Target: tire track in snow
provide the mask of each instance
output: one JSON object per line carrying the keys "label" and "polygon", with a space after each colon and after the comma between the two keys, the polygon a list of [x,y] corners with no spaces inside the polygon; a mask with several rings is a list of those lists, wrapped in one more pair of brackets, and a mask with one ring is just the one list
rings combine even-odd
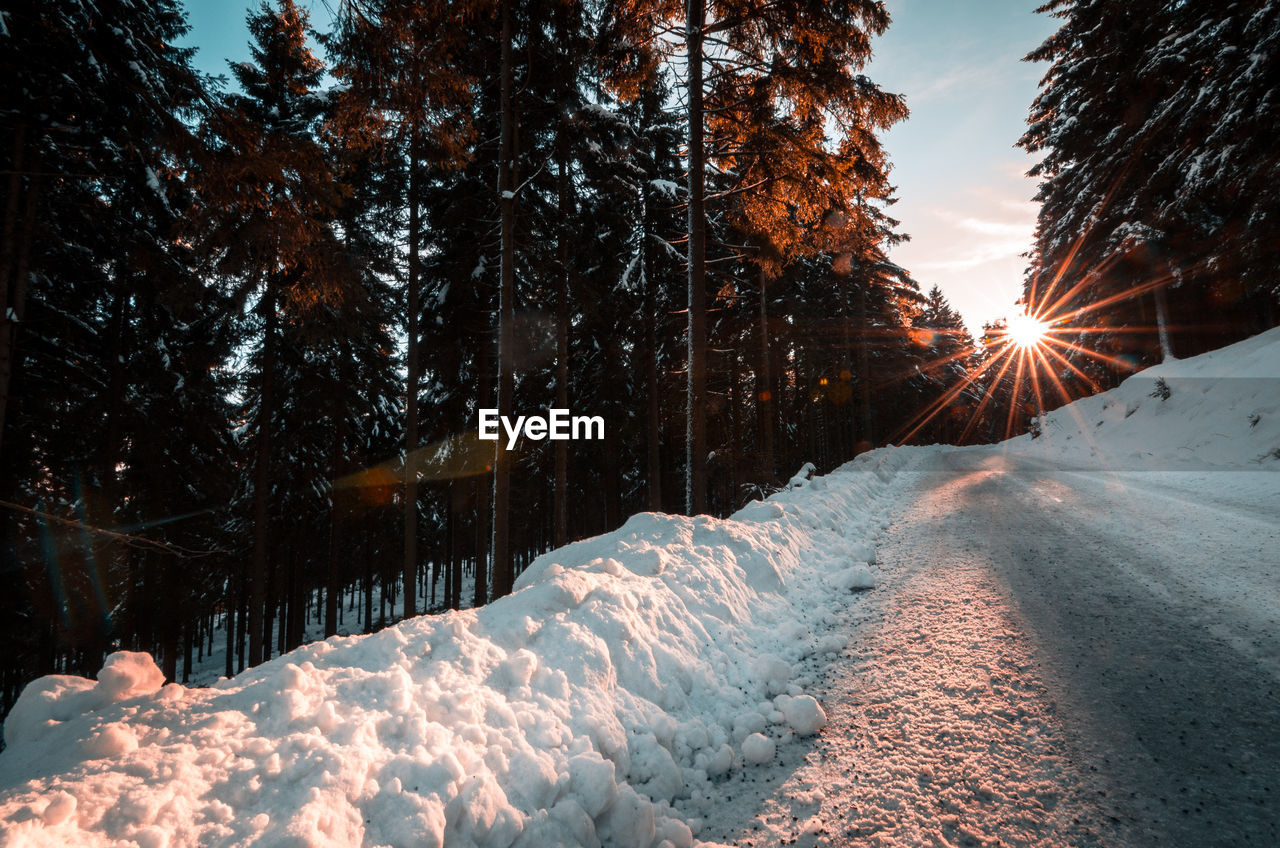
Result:
{"label": "tire track in snow", "polygon": [[771,771],[737,776],[740,803],[720,817],[728,827],[722,832],[705,831],[701,836],[744,847],[784,844],[893,846],[1032,845],[1108,845],[1121,838],[1118,821],[1100,802],[1107,790],[1081,763],[1041,678],[1034,650],[1019,625],[1007,591],[972,538],[982,527],[947,527],[963,509],[972,476],[930,474],[908,493],[910,508],[879,545],[881,584],[868,596],[853,598],[844,613],[852,639],[846,662],[827,667],[835,674],[822,683],[822,698],[830,724],[808,750],[790,751]]}

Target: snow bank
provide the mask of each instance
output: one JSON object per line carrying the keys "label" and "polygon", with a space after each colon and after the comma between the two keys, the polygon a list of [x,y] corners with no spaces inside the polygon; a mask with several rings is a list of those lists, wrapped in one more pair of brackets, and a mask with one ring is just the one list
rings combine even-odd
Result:
{"label": "snow bank", "polygon": [[870,582],[871,541],[891,504],[886,484],[911,453],[877,452],[739,512],[728,521],[642,513],[615,532],[543,555],[519,578],[514,595],[479,609],[417,618],[374,635],[316,642],[207,690],[165,685],[147,655],[114,654],[95,682],[69,677],[43,678],[25,690],[4,729],[8,749],[0,757],[0,844],[399,846],[688,845],[717,802],[716,778],[749,763],[772,760],[775,743],[819,731],[827,718],[795,668],[809,654],[832,655],[843,646],[811,635],[851,586]]}
{"label": "snow bank", "polygon": [[1076,401],[1044,416],[1040,437],[1021,436],[1005,443],[1006,449],[1048,459],[1065,468],[1084,470],[1280,470],[1280,331],[1279,327],[1224,348],[1186,360],[1172,360],[1133,375],[1115,389]]}

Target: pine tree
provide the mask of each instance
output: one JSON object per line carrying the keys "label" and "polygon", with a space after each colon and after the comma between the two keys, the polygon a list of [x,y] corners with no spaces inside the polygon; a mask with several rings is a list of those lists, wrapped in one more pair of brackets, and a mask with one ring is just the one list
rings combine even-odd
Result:
{"label": "pine tree", "polygon": [[229,95],[208,119],[206,130],[210,150],[199,176],[205,214],[194,222],[214,268],[234,282],[240,296],[254,299],[253,309],[261,323],[252,358],[257,381],[248,389],[253,475],[251,486],[253,546],[248,578],[248,665],[263,661],[271,650],[264,616],[274,599],[268,597],[273,419],[280,403],[276,384],[282,325],[322,304],[339,300],[340,284],[333,276],[330,218],[337,201],[333,176],[316,132],[325,105],[317,90],[324,68],[309,46],[307,16],[290,0],[280,0],[274,8],[264,3],[247,17],[253,61],[231,66],[244,93]]}
{"label": "pine tree", "polygon": [[1027,59],[1050,62],[1021,146],[1046,155],[1031,173],[1043,177],[1038,197],[1042,204],[1033,260],[1026,283],[1026,301],[1069,327],[1084,327],[1068,357],[1093,375],[1110,379],[1156,357],[1194,353],[1275,324],[1276,197],[1266,189],[1280,172],[1280,159],[1265,135],[1278,118],[1276,52],[1280,45],[1280,4],[1272,2],[1228,3],[1215,6],[1159,2],[1120,3],[1113,0],[1058,0],[1040,8],[1064,20],[1061,28]]}
{"label": "pine tree", "polygon": [[[799,233],[822,227],[833,213],[844,213],[850,226],[877,219],[869,200],[887,198],[886,163],[873,133],[906,116],[900,99],[883,93],[859,72],[870,56],[870,36],[884,31],[890,20],[881,3],[857,0],[818,4],[690,0],[686,3],[637,1],[623,5],[630,20],[682,20],[684,25],[686,125],[688,129],[689,289],[686,508],[692,513],[703,511],[706,467],[706,353],[707,166],[747,179],[738,188],[750,197],[737,204],[740,231],[766,233],[781,243],[784,232]],[[825,137],[830,126],[839,134],[833,141]]]}
{"label": "pine tree", "polygon": [[[205,291],[173,229],[188,203],[180,172],[192,147],[188,122],[205,94],[187,50],[172,45],[187,29],[178,3],[17,4],[5,11],[8,80],[0,99],[5,191],[0,244],[0,482],[6,501],[39,514],[6,510],[2,530],[7,597],[16,606],[4,621],[13,630],[6,677],[64,668],[90,672],[114,638],[133,644],[140,636],[128,601],[138,583],[137,556],[106,529],[141,526],[153,533],[150,547],[169,573],[181,568],[177,544],[193,551],[217,546],[216,534],[206,521],[168,522],[182,508],[216,511],[225,464],[214,458],[226,436],[218,380],[194,372],[219,358],[221,332],[206,321]],[[171,501],[142,497],[136,486],[174,480],[174,467],[182,467],[194,484]],[[165,397],[164,414],[139,415],[160,397]],[[105,423],[86,437],[84,421]],[[191,429],[191,441],[180,435],[193,422],[208,422]],[[16,692],[5,684],[5,707]]]}
{"label": "pine tree", "polygon": [[419,523],[418,471],[413,470],[420,445],[419,423],[423,369],[422,345],[424,214],[429,170],[457,168],[466,156],[472,132],[467,109],[471,101],[474,68],[468,60],[467,32],[474,18],[483,14],[489,3],[375,2],[345,4],[338,18],[338,28],[328,42],[335,57],[335,75],[347,85],[338,99],[338,123],[380,151],[385,161],[399,160],[407,177],[403,182],[404,237],[408,245],[404,272],[407,381],[405,431],[403,592],[406,617],[416,612]]}

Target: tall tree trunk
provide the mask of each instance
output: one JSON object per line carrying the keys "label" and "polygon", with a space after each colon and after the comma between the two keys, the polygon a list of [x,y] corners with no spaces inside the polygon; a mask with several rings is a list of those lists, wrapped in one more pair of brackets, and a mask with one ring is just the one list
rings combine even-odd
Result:
{"label": "tall tree trunk", "polygon": [[417,465],[414,454],[418,446],[419,333],[419,260],[420,224],[419,147],[418,130],[416,126],[411,133],[408,190],[409,220],[409,242],[406,331],[408,336],[407,347],[406,429],[404,480],[404,557],[403,566],[404,618],[415,616],[415,585],[418,550],[418,498]]}
{"label": "tall tree trunk", "polygon": [[300,544],[294,551],[294,562],[290,577],[290,589],[288,599],[288,625],[284,650],[291,650],[301,645],[305,638],[307,619],[307,608],[309,597],[307,575],[311,564],[303,558]]}
{"label": "tall tree trunk", "polygon": [[[622,477],[619,459],[620,446],[614,436],[600,444],[603,451],[602,470],[605,506],[605,532],[612,531],[622,524],[621,508],[621,499]],[[613,421],[621,421],[621,416],[611,414],[607,417]],[[607,408],[611,413],[616,409],[616,403],[610,402]]]}
{"label": "tall tree trunk", "polygon": [[858,290],[858,305],[861,336],[859,346],[859,374],[862,426],[862,440],[870,447],[874,446],[872,427],[870,369],[869,360],[869,349],[871,334],[871,329],[868,311],[867,284],[863,283]]}
{"label": "tall tree trunk", "polygon": [[161,605],[160,635],[161,639],[162,671],[166,681],[175,682],[177,678],[176,674],[179,634],[180,629],[179,620],[184,606],[183,599],[185,595],[179,576],[180,562],[169,561],[160,563],[161,577],[161,597],[165,600]]}
{"label": "tall tree trunk", "polygon": [[739,378],[739,364],[737,351],[729,351],[728,417],[729,435],[728,442],[731,452],[727,455],[728,491],[727,503],[721,506],[721,514],[730,514],[736,509],[739,486],[738,478],[740,446],[742,442],[739,424],[738,390]]}
{"label": "tall tree trunk", "polygon": [[21,234],[16,236],[12,233],[17,223],[11,216],[11,212],[16,213],[21,186],[20,163],[22,159],[24,128],[20,128],[15,135],[15,173],[11,176],[0,248],[4,260],[0,265],[0,451],[3,447],[3,436],[17,348],[18,329],[25,315],[25,304],[29,273],[29,262],[40,183],[39,174],[42,158],[38,153],[32,157],[31,168],[21,220]]}
{"label": "tall tree trunk", "polygon": [[17,250],[17,226],[21,204],[25,150],[26,124],[20,124],[14,130],[10,172],[7,186],[3,222],[0,226],[0,449],[2,449],[5,417],[9,398],[8,392],[11,379],[13,349],[16,339],[16,304],[11,301],[11,291],[15,284],[13,263]]}
{"label": "tall tree trunk", "polygon": [[248,666],[256,665],[263,660],[265,641],[270,635],[264,633],[264,614],[267,597],[268,564],[271,433],[274,410],[274,388],[276,348],[276,285],[274,280],[268,279],[263,297],[263,307],[265,319],[255,459],[253,503],[253,541],[248,608]]}
{"label": "tall tree trunk", "polygon": [[7,183],[3,222],[0,226],[0,306],[7,307],[11,280],[13,259],[16,254],[16,232],[22,198],[23,172],[25,150],[26,124],[20,124],[14,129],[11,159],[11,169]]}
{"label": "tall tree trunk", "polygon": [[340,541],[339,514],[337,504],[337,490],[330,490],[331,503],[330,508],[326,587],[324,605],[324,632],[326,637],[336,635],[338,628],[338,624],[341,586],[338,579],[339,547]]}
{"label": "tall tree trunk", "polygon": [[[449,480],[445,492],[447,511],[442,555],[435,566],[430,590],[432,607],[434,607],[436,598],[436,581],[439,577],[442,567],[446,569],[459,554],[458,529],[460,510],[459,486],[456,480]],[[479,569],[477,566],[475,584],[474,588],[480,586]],[[473,606],[479,606],[473,599]]]}
{"label": "tall tree trunk", "polygon": [[659,512],[662,508],[660,438],[661,438],[660,391],[658,374],[657,311],[657,282],[652,272],[651,254],[648,250],[647,212],[642,218],[641,237],[642,262],[641,267],[644,278],[644,365],[647,401],[646,424],[646,456],[647,504],[650,511]]}
{"label": "tall tree trunk", "polygon": [[[339,489],[331,483],[329,495],[330,501],[328,555],[323,614],[325,637],[337,634],[341,616],[342,592],[339,563],[342,542],[341,511],[339,501]],[[331,458],[331,479],[336,482],[346,472],[345,447],[347,411],[343,393],[335,390],[330,411],[332,431]],[[344,339],[338,342],[338,383],[344,387],[351,384],[346,367],[350,357],[350,346]],[[321,611],[317,608],[317,620]]]}
{"label": "tall tree trunk", "polygon": [[757,400],[760,418],[762,446],[762,468],[766,485],[772,484],[776,477],[776,470],[774,454],[774,413],[772,389],[772,381],[770,375],[770,345],[767,289],[768,275],[762,263],[759,272],[759,286],[760,290],[759,307],[760,348]]}
{"label": "tall tree trunk", "polygon": [[1173,347],[1168,329],[1167,316],[1168,311],[1166,294],[1163,285],[1156,288],[1152,291],[1155,308],[1158,337],[1163,362],[1175,358]]}
{"label": "tall tree trunk", "polygon": [[[472,477],[472,493],[476,511],[475,530],[475,581],[476,596],[480,601],[477,606],[487,601],[487,588],[489,576],[489,546],[491,539],[490,509],[492,490],[485,476]],[[478,361],[478,396],[486,403],[492,392],[492,336],[485,332],[479,348]]]}
{"label": "tall tree trunk", "polygon": [[[848,384],[849,392],[848,401],[843,411],[847,413],[847,426],[839,426],[839,419],[843,416],[836,414],[837,433],[841,435],[841,443],[847,435],[848,445],[848,452],[842,450],[840,462],[848,461],[858,454],[858,433],[857,410],[860,404],[853,401],[853,374],[856,367],[855,335],[854,318],[850,315],[846,315],[842,322],[842,348],[848,370],[846,375],[850,378]],[[836,375],[843,381],[846,373]]]}
{"label": "tall tree trunk", "polygon": [[[225,657],[224,674],[229,679],[234,676],[236,670],[234,663],[236,639],[236,634],[238,629],[236,612],[238,591],[237,586],[239,582],[238,575],[234,575],[229,582],[224,596],[225,612],[224,624],[225,632]],[[209,649],[212,651],[212,642]]]}
{"label": "tall tree trunk", "polygon": [[[568,334],[569,310],[568,305],[569,239],[567,231],[569,216],[569,185],[565,152],[561,149],[559,158],[557,214],[559,219],[558,243],[559,263],[557,302],[557,323],[556,408],[568,409]],[[556,440],[554,444],[553,546],[558,548],[567,544],[567,502],[568,444],[566,440]]]}
{"label": "tall tree trunk", "polygon": [[[108,354],[108,407],[103,450],[103,478],[104,510],[114,510],[116,469],[120,458],[122,423],[124,407],[124,332],[128,297],[125,284],[117,278],[110,316]],[[103,520],[105,526],[111,526],[109,511]]]}
{"label": "tall tree trunk", "polygon": [[369,543],[369,537],[373,531],[371,527],[367,527],[365,536],[364,555],[363,559],[365,564],[363,586],[364,591],[363,600],[363,633],[367,634],[373,632],[372,621],[373,616],[372,607],[372,594],[374,583],[374,557],[372,547]]}
{"label": "tall tree trunk", "polygon": [[[501,87],[501,148],[499,166],[499,183],[501,226],[501,259],[498,328],[499,369],[498,374],[498,410],[500,418],[511,415],[514,389],[514,338],[513,334],[514,304],[515,126],[513,99],[512,16],[512,0],[502,0]],[[493,524],[493,569],[494,597],[503,597],[511,592],[514,577],[509,547],[510,465],[502,438],[495,443]]]}
{"label": "tall tree trunk", "polygon": [[707,341],[706,336],[705,275],[705,242],[706,238],[703,79],[703,32],[705,16],[705,0],[688,0],[686,20],[686,52],[688,68],[688,184],[689,194],[688,217],[688,378],[686,440],[687,463],[686,474],[686,510],[690,515],[705,512],[706,482],[706,420],[705,413]]}
{"label": "tall tree trunk", "polygon": [[[128,297],[124,283],[117,278],[109,323],[107,404],[108,408],[103,451],[101,500],[94,519],[100,526],[113,527],[117,495],[117,468],[121,456],[125,390],[124,343]],[[101,573],[114,573],[114,558],[120,549],[114,540],[99,534],[91,545],[94,566]],[[114,626],[109,608],[98,609],[104,648],[113,636]]]}

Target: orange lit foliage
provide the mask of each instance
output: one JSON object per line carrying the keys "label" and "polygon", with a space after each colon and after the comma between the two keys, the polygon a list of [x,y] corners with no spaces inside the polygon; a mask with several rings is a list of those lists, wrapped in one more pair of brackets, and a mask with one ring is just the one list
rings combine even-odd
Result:
{"label": "orange lit foliage", "polygon": [[883,33],[890,21],[881,3],[848,0],[824,4],[730,2],[713,4],[707,54],[710,80],[707,115],[709,150],[713,165],[728,177],[724,191],[731,196],[729,224],[761,251],[757,259],[772,276],[791,257],[818,252],[832,253],[847,269],[851,252],[858,261],[888,237],[887,222],[875,204],[889,200],[888,161],[876,134],[908,116],[902,97],[884,92],[861,73],[870,57],[870,36]]}
{"label": "orange lit foliage", "polygon": [[276,11],[264,5],[260,14],[249,17],[253,61],[233,65],[233,72],[245,93],[228,96],[212,110],[206,121],[207,157],[196,176],[205,205],[193,224],[217,270],[229,278],[242,280],[248,293],[263,285],[277,288],[284,300],[303,308],[339,300],[340,290],[325,278],[334,246],[328,222],[340,198],[334,174],[314,133],[322,115],[323,101],[316,93],[324,68],[307,45],[308,20],[291,0],[281,0]]}

